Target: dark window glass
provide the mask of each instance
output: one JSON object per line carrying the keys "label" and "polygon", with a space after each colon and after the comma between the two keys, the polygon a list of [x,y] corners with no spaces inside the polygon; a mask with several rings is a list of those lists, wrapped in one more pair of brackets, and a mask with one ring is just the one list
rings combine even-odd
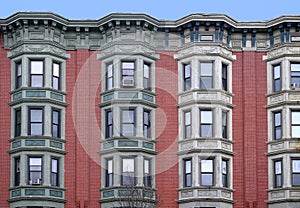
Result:
{"label": "dark window glass", "polygon": [[144,110],[143,115],[143,134],[145,138],[150,138],[151,136],[151,124],[150,111],[146,110]]}
{"label": "dark window glass", "polygon": [[278,161],[274,161],[274,187],[277,188],[282,187],[282,160],[276,160]]}
{"label": "dark window glass", "polygon": [[223,159],[222,162],[222,183],[223,187],[229,187],[228,178],[228,160]]}
{"label": "dark window glass", "polygon": [[59,186],[59,160],[55,158],[52,158],[51,161],[51,185],[54,186]]}
{"label": "dark window glass", "polygon": [[106,133],[105,137],[108,138],[112,138],[113,136],[113,115],[112,110],[107,110],[106,113],[106,130],[105,135]]}
{"label": "dark window glass", "polygon": [[146,63],[144,63],[143,70],[143,85],[144,89],[149,90],[151,89],[150,80],[150,65]]}
{"label": "dark window glass", "polygon": [[14,180],[14,184],[15,186],[19,186],[20,184],[20,157],[18,157],[14,159],[15,173]]}
{"label": "dark window glass", "polygon": [[211,110],[201,110],[200,113],[200,136],[203,137],[212,137],[213,121],[213,115]]}
{"label": "dark window glass", "polygon": [[30,61],[30,86],[33,87],[43,87],[44,83],[44,75],[43,77],[44,71],[44,67],[43,69],[44,62],[42,61],[32,61],[34,60]]}
{"label": "dark window glass", "polygon": [[152,185],[152,181],[151,174],[150,169],[151,171],[151,166],[150,166],[151,164],[149,159],[144,159],[144,175],[143,180],[145,188],[146,187],[151,187]]}
{"label": "dark window glass", "polygon": [[228,112],[224,111],[222,111],[222,138],[226,139],[228,138],[227,131],[228,126],[227,128],[228,117],[227,119],[228,115]]}
{"label": "dark window glass", "polygon": [[200,89],[204,90],[208,89],[212,89],[213,87],[213,63],[200,63]]}
{"label": "dark window glass", "polygon": [[213,159],[207,159],[205,160],[201,160],[200,169],[201,167],[201,177],[200,181],[202,186],[213,186],[214,182],[214,164]]}
{"label": "dark window glass", "polygon": [[106,90],[110,90],[113,89],[114,85],[113,80],[114,82],[114,77],[113,64],[108,64],[107,66],[106,81]]}
{"label": "dark window glass", "polygon": [[122,171],[121,184],[126,186],[130,186],[135,185],[135,167],[134,158],[123,158],[122,161]]}
{"label": "dark window glass", "polygon": [[113,186],[113,161],[114,160],[110,159],[106,161],[106,187],[110,187]]}
{"label": "dark window glass", "polygon": [[186,64],[185,66],[184,64],[184,91],[192,89],[191,88],[191,66],[190,64]]}
{"label": "dark window glass", "polygon": [[60,119],[61,121],[60,114],[60,110],[54,109],[52,109],[52,137],[60,138],[61,135],[60,134],[61,124]]}
{"label": "dark window glass", "polygon": [[21,136],[21,123],[22,125],[21,116],[22,116],[21,113],[21,108],[19,108],[15,110],[15,137]]}
{"label": "dark window glass", "polygon": [[291,66],[291,88],[299,88],[300,86],[300,63],[292,63]]}
{"label": "dark window glass", "polygon": [[188,160],[184,160],[184,187],[191,187],[192,185],[192,160],[190,159],[186,159]]}
{"label": "dark window glass", "polygon": [[29,111],[29,133],[27,134],[34,136],[39,136],[43,135],[43,108],[30,108]]}
{"label": "dark window glass", "polygon": [[228,90],[228,83],[227,76],[228,76],[227,74],[227,70],[228,66],[226,64],[222,64],[222,89],[226,91]]}
{"label": "dark window glass", "polygon": [[280,112],[276,112],[272,115],[274,115],[274,138],[275,140],[280,139],[281,139],[282,135],[282,131],[281,122],[282,122],[281,115],[281,110]]}
{"label": "dark window glass", "polygon": [[30,157],[29,160],[29,169],[28,167],[29,173],[29,184],[32,185],[37,185],[41,184],[42,180],[42,158],[40,157]]}
{"label": "dark window glass", "polygon": [[16,63],[16,67],[15,74],[16,78],[15,79],[15,88],[17,89],[21,87],[22,85],[22,64],[23,63],[20,62]]}
{"label": "dark window glass", "polygon": [[123,109],[122,112],[122,116],[121,114],[122,120],[122,136],[135,136],[135,109]]}
{"label": "dark window glass", "polygon": [[293,159],[292,162],[292,186],[300,186],[300,159]]}
{"label": "dark window glass", "polygon": [[189,111],[185,112],[184,113],[184,130],[185,138],[191,138],[191,131],[192,133],[191,128],[191,112]]}
{"label": "dark window glass", "polygon": [[281,91],[281,66],[279,65],[277,65],[273,67],[273,91],[276,92]]}
{"label": "dark window glass", "polygon": [[60,78],[61,72],[61,65],[58,63],[53,63],[52,72],[52,85],[53,89],[60,90],[61,88]]}
{"label": "dark window glass", "polygon": [[292,111],[292,137],[295,138],[300,138],[300,111]]}

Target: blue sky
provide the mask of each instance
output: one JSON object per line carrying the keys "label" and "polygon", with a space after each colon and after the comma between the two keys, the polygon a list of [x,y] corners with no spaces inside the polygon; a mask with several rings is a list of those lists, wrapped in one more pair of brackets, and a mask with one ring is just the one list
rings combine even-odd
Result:
{"label": "blue sky", "polygon": [[300,14],[300,0],[225,0],[154,0],[83,0],[85,1],[76,0],[0,0],[0,18],[3,19],[19,11],[51,11],[69,19],[98,19],[112,12],[123,12],[146,13],[158,19],[172,20],[176,20],[192,13],[218,13],[225,14],[238,21],[260,21],[269,20],[285,14]]}

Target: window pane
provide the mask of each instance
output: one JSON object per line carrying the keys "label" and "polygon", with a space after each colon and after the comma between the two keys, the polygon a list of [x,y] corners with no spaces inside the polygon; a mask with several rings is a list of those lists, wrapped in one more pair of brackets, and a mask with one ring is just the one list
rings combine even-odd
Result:
{"label": "window pane", "polygon": [[282,177],[283,176],[279,175],[274,176],[277,178],[275,178],[276,182],[275,187],[281,187],[282,185]]}
{"label": "window pane", "polygon": [[292,136],[293,138],[297,138],[300,137],[300,126],[292,126]]}
{"label": "window pane", "polygon": [[146,64],[144,64],[144,77],[149,78],[150,76],[150,66]]}
{"label": "window pane", "polygon": [[292,124],[300,124],[300,112],[292,112]]}
{"label": "window pane", "polygon": [[185,163],[185,173],[191,173],[192,171],[192,170],[191,167],[192,169],[191,164],[191,160],[186,160]]}
{"label": "window pane", "polygon": [[122,124],[122,135],[125,136],[134,136],[134,131],[135,127],[134,124]]}
{"label": "window pane", "polygon": [[188,78],[191,77],[191,69],[190,64],[186,65],[184,67],[184,78]]}
{"label": "window pane", "polygon": [[275,66],[274,69],[274,79],[277,79],[281,77],[281,72],[279,64],[278,66]]}
{"label": "window pane", "polygon": [[293,160],[292,163],[292,172],[295,173],[300,173],[300,160]]}
{"label": "window pane", "polygon": [[54,123],[58,124],[59,122],[59,112],[58,111],[54,111],[53,109],[52,114],[53,123]]}
{"label": "window pane", "polygon": [[200,128],[201,133],[201,137],[212,137],[212,125],[210,124],[201,124],[201,130]]}
{"label": "window pane", "polygon": [[122,68],[125,69],[134,69],[134,62],[122,62]]}
{"label": "window pane", "polygon": [[192,175],[191,174],[187,174],[185,177],[185,185],[186,187],[190,187],[192,183]]}
{"label": "window pane", "polygon": [[31,74],[41,74],[42,76],[43,72],[43,61],[31,61]]}
{"label": "window pane", "polygon": [[191,123],[191,112],[185,112],[185,125],[190,125]]}
{"label": "window pane", "polygon": [[109,174],[112,173],[113,173],[113,161],[112,160],[108,160],[107,165],[107,170]]}
{"label": "window pane", "polygon": [[122,119],[123,123],[134,123],[134,110],[122,110]]}
{"label": "window pane", "polygon": [[43,120],[43,110],[39,109],[31,109],[30,112],[30,121],[33,122],[42,122]]}
{"label": "window pane", "polygon": [[191,138],[191,126],[186,126],[185,129],[185,138]]}
{"label": "window pane", "polygon": [[134,172],[134,159],[132,158],[125,158],[127,159],[123,159],[123,172]]}
{"label": "window pane", "polygon": [[281,124],[281,113],[279,112],[280,113],[275,113],[274,118],[275,116],[275,126],[280,126]]}
{"label": "window pane", "polygon": [[30,127],[31,128],[30,131],[31,129],[30,135],[42,135],[43,133],[43,127],[41,123],[37,123],[39,124],[31,124]]}
{"label": "window pane", "polygon": [[282,170],[282,166],[281,161],[276,161],[275,164],[275,174],[281,174]]}
{"label": "window pane", "polygon": [[41,166],[42,162],[42,159],[40,158],[30,158],[30,166]]}
{"label": "window pane", "polygon": [[51,171],[55,173],[59,172],[58,171],[58,160],[56,159],[52,159],[52,167],[51,165],[52,170]]}
{"label": "window pane", "polygon": [[223,159],[222,164],[222,172],[223,174],[227,174],[227,161],[224,161]]}
{"label": "window pane", "polygon": [[31,87],[42,87],[43,85],[43,76],[39,75],[31,75]]}
{"label": "window pane", "polygon": [[53,64],[53,76],[59,77],[60,75],[60,64],[54,63]]}
{"label": "window pane", "polygon": [[200,88],[203,89],[209,89],[213,88],[213,84],[212,84],[213,82],[212,77],[201,77],[200,80]]}
{"label": "window pane", "polygon": [[292,177],[293,184],[292,185],[296,186],[300,186],[300,174],[293,174]]}
{"label": "window pane", "polygon": [[201,111],[201,123],[212,123],[212,111]]}
{"label": "window pane", "polygon": [[200,77],[201,76],[212,76],[212,65],[213,67],[212,63],[201,63],[200,67],[201,67]]}
{"label": "window pane", "polygon": [[201,174],[201,180],[202,178],[201,183],[201,185],[204,186],[212,186],[213,184],[213,175],[211,174]]}
{"label": "window pane", "polygon": [[144,160],[144,173],[146,174],[150,174],[150,161],[148,160]]}
{"label": "window pane", "polygon": [[213,172],[213,160],[201,160],[201,172]]}

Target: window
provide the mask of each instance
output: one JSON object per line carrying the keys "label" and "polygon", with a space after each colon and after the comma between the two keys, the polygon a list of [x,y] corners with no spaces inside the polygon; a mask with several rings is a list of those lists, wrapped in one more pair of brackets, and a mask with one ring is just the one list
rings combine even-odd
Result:
{"label": "window", "polygon": [[212,89],[213,87],[213,63],[200,63],[200,89],[204,90],[208,89]]}
{"label": "window", "polygon": [[51,161],[51,185],[54,186],[59,186],[59,159],[56,158],[52,158]]}
{"label": "window", "polygon": [[292,137],[295,138],[300,138],[300,111],[292,111]]}
{"label": "window", "polygon": [[277,188],[282,187],[282,160],[278,160],[274,161],[274,187]]}
{"label": "window", "polygon": [[147,187],[151,187],[152,185],[151,170],[151,163],[149,159],[144,159],[144,174],[143,178],[144,186]]}
{"label": "window", "polygon": [[21,126],[22,122],[21,119],[22,117],[21,112],[21,108],[19,108],[15,110],[15,137],[21,136],[21,128],[22,124]]}
{"label": "window", "polygon": [[61,121],[60,116],[60,110],[54,109],[52,109],[52,137],[60,138],[61,135],[60,134]]}
{"label": "window", "polygon": [[29,123],[28,121],[29,127],[29,133],[27,134],[34,136],[39,136],[43,135],[43,108],[39,107],[31,107],[33,108],[29,108]]}
{"label": "window", "polygon": [[297,87],[298,89],[300,86],[300,63],[291,63],[291,87],[293,88]]}
{"label": "window", "polygon": [[113,186],[113,161],[112,159],[108,159],[107,161],[106,159],[106,180],[105,185],[106,187],[110,187]]}
{"label": "window", "polygon": [[150,64],[144,63],[143,68],[143,85],[144,89],[149,90],[151,89],[150,78]]}
{"label": "window", "polygon": [[123,158],[122,161],[122,169],[121,184],[126,186],[130,186],[135,185],[135,167],[134,158]]}
{"label": "window", "polygon": [[227,75],[228,77],[227,70],[228,66],[227,65],[222,63],[222,88],[224,91],[228,91],[228,84]]}
{"label": "window", "polygon": [[113,69],[113,65],[112,63],[107,65],[106,80],[106,90],[110,90],[113,89],[114,85],[113,81],[115,80],[113,78],[114,74]]}
{"label": "window", "polygon": [[34,60],[36,61],[31,60],[30,63],[30,86],[33,87],[43,87],[44,83],[44,79],[43,75],[44,71],[43,64],[44,66],[44,62],[42,61]]}
{"label": "window", "polygon": [[150,112],[149,110],[145,110],[144,108],[143,117],[143,134],[145,138],[150,138],[151,136],[151,121]]}
{"label": "window", "polygon": [[184,113],[184,138],[191,138],[191,131],[192,133],[191,128],[191,112],[189,111],[185,112]]}
{"label": "window", "polygon": [[105,129],[106,127],[105,132],[105,138],[112,138],[113,136],[113,116],[112,109],[111,111],[110,109],[106,111],[106,124]]}
{"label": "window", "polygon": [[122,82],[123,86],[134,86],[134,81],[135,67],[135,63],[133,62],[122,62]]}
{"label": "window", "polygon": [[201,110],[200,113],[200,136],[203,137],[212,137],[213,119],[213,117],[212,110]]}
{"label": "window", "polygon": [[122,119],[122,126],[121,128],[122,132],[122,136],[135,136],[135,109],[124,109],[123,108],[121,117]]}
{"label": "window", "polygon": [[186,64],[185,66],[184,64],[184,75],[183,73],[184,79],[184,91],[190,90],[191,88],[191,66],[190,64]]}
{"label": "window", "polygon": [[228,178],[228,160],[224,159],[222,161],[222,183],[223,187],[229,187]]}
{"label": "window", "polygon": [[276,140],[281,139],[282,135],[282,129],[281,124],[282,126],[281,121],[282,123],[281,115],[281,111],[277,112],[274,112],[273,115],[273,122],[274,122],[273,124],[274,134],[273,138]]}
{"label": "window", "polygon": [[205,160],[201,160],[200,169],[201,167],[201,177],[200,181],[202,186],[213,186],[214,180],[214,172],[213,163],[214,163],[213,159],[207,159]]}
{"label": "window", "polygon": [[15,172],[14,179],[14,184],[15,186],[19,186],[20,184],[20,157],[16,157],[15,159],[14,157],[14,163],[15,169],[14,167]]}
{"label": "window", "polygon": [[15,71],[15,89],[17,89],[21,87],[22,85],[22,64],[21,62],[17,62],[15,66],[16,66]]}
{"label": "window", "polygon": [[227,130],[228,126],[227,128],[228,118],[228,112],[226,111],[222,111],[222,138],[227,139],[228,137],[227,132],[228,132]]}
{"label": "window", "polygon": [[42,158],[40,157],[29,157],[29,184],[31,185],[38,184],[36,185],[41,184],[42,180]]}
{"label": "window", "polygon": [[273,91],[276,92],[281,91],[281,66],[279,65],[277,65],[273,67]]}
{"label": "window", "polygon": [[53,63],[52,72],[52,85],[53,89],[57,90],[61,90],[60,76],[61,74],[61,65],[58,63]]}
{"label": "window", "polygon": [[293,159],[292,162],[292,186],[300,186],[300,159]]}
{"label": "window", "polygon": [[192,161],[191,159],[187,159],[185,160],[184,161],[184,187],[191,187],[192,185]]}

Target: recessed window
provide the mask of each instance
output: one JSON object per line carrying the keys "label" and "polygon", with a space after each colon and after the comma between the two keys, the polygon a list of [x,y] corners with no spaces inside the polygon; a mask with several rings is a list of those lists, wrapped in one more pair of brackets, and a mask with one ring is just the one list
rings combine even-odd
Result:
{"label": "recessed window", "polygon": [[21,131],[22,121],[21,121],[22,119],[21,108],[19,108],[15,110],[15,137],[21,136]]}
{"label": "recessed window", "polygon": [[200,136],[203,137],[212,137],[213,121],[213,115],[212,110],[201,110],[200,113]]}
{"label": "recessed window", "polygon": [[281,91],[281,65],[277,65],[273,66],[273,91],[276,92]]}
{"label": "recessed window", "polygon": [[29,122],[28,121],[29,126],[29,130],[28,135],[35,136],[39,136],[43,135],[43,108],[41,107],[33,107],[29,108],[29,118],[28,116]]}
{"label": "recessed window", "polygon": [[184,91],[190,90],[191,88],[191,66],[190,64],[186,64],[182,67],[184,67],[183,75],[184,79]]}
{"label": "recessed window", "polygon": [[151,166],[150,166],[151,164],[150,159],[144,159],[144,174],[143,178],[144,186],[147,187],[151,187],[152,185],[151,170]]}
{"label": "recessed window", "polygon": [[274,161],[274,187],[277,188],[282,187],[282,160],[278,160]]}
{"label": "recessed window", "polygon": [[30,63],[30,86],[33,87],[43,87],[44,85],[44,62],[42,61],[35,60],[31,60]]}
{"label": "recessed window", "polygon": [[60,138],[61,134],[60,135],[61,129],[61,121],[60,114],[61,116],[60,110],[56,109],[52,109],[52,137]]}
{"label": "recessed window", "polygon": [[187,159],[185,160],[184,161],[184,187],[191,187],[192,185],[192,161],[191,159]]}
{"label": "recessed window", "polygon": [[222,88],[224,91],[228,91],[228,77],[227,79],[228,75],[228,69],[227,71],[228,66],[226,64],[222,63]]}
{"label": "recessed window", "polygon": [[201,90],[212,89],[213,87],[213,63],[207,63],[203,62],[205,63],[200,63],[200,88]]}
{"label": "recessed window", "polygon": [[274,134],[273,138],[276,140],[281,139],[282,137],[282,124],[281,111],[277,112],[274,112],[273,115],[273,122],[274,122],[273,124]]}
{"label": "recessed window", "polygon": [[300,63],[291,63],[291,88],[300,88]]}
{"label": "recessed window", "polygon": [[191,111],[186,111],[188,112],[184,112],[184,138],[191,138],[191,131],[192,133],[191,128]]}
{"label": "recessed window", "polygon": [[145,110],[144,108],[143,117],[143,132],[144,138],[151,138],[151,114],[149,110]]}
{"label": "recessed window", "polygon": [[300,186],[300,159],[293,159],[292,162],[292,186]]}
{"label": "recessed window", "polygon": [[113,161],[112,159],[108,159],[107,161],[106,159],[106,178],[105,185],[106,187],[110,187],[113,186]]}
{"label": "recessed window", "polygon": [[207,159],[205,160],[201,160],[200,169],[201,169],[201,173],[200,177],[201,186],[213,186],[214,182],[214,160],[212,159]]}
{"label": "recessed window", "polygon": [[16,157],[15,159],[14,157],[14,168],[15,172],[14,179],[14,184],[15,186],[19,186],[20,184],[20,157]]}
{"label": "recessed window", "polygon": [[21,87],[22,85],[22,64],[21,62],[17,62],[15,65],[16,69],[15,67],[15,89],[17,89]]}
{"label": "recessed window", "polygon": [[129,62],[123,62],[121,63],[122,71],[122,85],[125,87],[133,87],[134,85],[135,68],[135,64],[132,60],[132,62],[127,61]]}
{"label": "recessed window", "polygon": [[29,169],[28,167],[29,173],[29,184],[32,185],[40,185],[42,182],[42,158],[40,157],[29,157]]}
{"label": "recessed window", "polygon": [[51,185],[54,186],[59,186],[59,159],[56,158],[52,158],[51,161]]}
{"label": "recessed window", "polygon": [[105,133],[105,138],[112,138],[113,136],[113,114],[111,109],[107,110],[106,109],[105,115],[106,113],[106,117],[105,120],[106,118]]}
{"label": "recessed window", "polygon": [[292,129],[292,137],[295,138],[300,138],[300,111],[292,111],[292,123],[291,121]]}
{"label": "recessed window", "polygon": [[122,113],[121,117],[122,121],[121,125],[122,136],[135,136],[135,109],[122,109],[121,113]]}
{"label": "recessed window", "polygon": [[60,79],[61,75],[61,65],[58,63],[53,63],[52,72],[52,85],[53,89],[57,90],[61,90],[61,83]]}
{"label": "recessed window", "polygon": [[144,89],[149,90],[151,90],[150,79],[150,64],[144,63],[143,68],[143,85]]}
{"label": "recessed window", "polygon": [[229,187],[228,178],[228,160],[224,159],[222,161],[222,186],[225,187]]}
{"label": "recessed window", "polygon": [[122,161],[122,168],[121,183],[122,185],[129,186],[135,185],[135,165],[134,158],[123,158]]}
{"label": "recessed window", "polygon": [[113,89],[114,85],[114,75],[113,64],[111,63],[107,65],[106,80],[106,90],[110,90]]}

